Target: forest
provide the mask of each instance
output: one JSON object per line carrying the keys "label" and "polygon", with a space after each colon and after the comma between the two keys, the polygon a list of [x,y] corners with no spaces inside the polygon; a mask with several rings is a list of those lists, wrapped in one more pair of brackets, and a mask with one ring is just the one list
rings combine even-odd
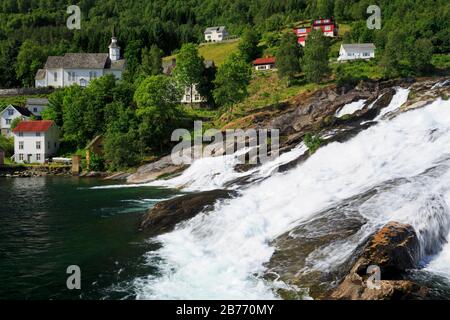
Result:
{"label": "forest", "polygon": [[[178,51],[183,43],[199,43],[203,38],[203,31],[207,26],[226,25],[232,35],[240,36],[248,27],[256,31],[263,37],[268,38],[273,33],[293,26],[297,20],[334,16],[339,23],[348,23],[352,25],[350,39],[355,42],[375,42],[378,49],[383,50],[390,36],[400,38],[404,46],[411,46],[415,39],[425,38],[431,42],[433,53],[445,53],[450,51],[450,2],[446,0],[270,0],[125,0],[121,1],[105,0],[0,0],[0,87],[32,86],[36,70],[44,64],[48,55],[61,55],[67,52],[106,52],[113,31],[119,39],[125,56],[131,63],[140,64],[143,49],[156,45],[167,55]],[[383,30],[370,30],[366,28],[367,7],[374,4],[379,5],[382,13]],[[77,4],[82,10],[81,30],[69,30],[66,26],[67,6]]]}

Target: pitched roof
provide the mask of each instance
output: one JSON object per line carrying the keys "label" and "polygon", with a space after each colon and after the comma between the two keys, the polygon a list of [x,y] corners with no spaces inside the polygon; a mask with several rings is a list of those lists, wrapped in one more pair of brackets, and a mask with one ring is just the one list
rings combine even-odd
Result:
{"label": "pitched roof", "polygon": [[44,69],[39,69],[36,74],[35,79],[36,80],[43,80],[45,79],[46,73]]}
{"label": "pitched roof", "polygon": [[342,44],[343,49],[347,51],[356,51],[371,50],[375,50],[375,45],[372,43],[362,43],[360,44]]}
{"label": "pitched roof", "polygon": [[9,108],[11,107],[18,111],[22,116],[28,117],[32,116],[32,114],[27,108],[19,106],[9,105],[4,109],[4,110],[0,112],[0,114],[4,112]]}
{"label": "pitched roof", "polygon": [[253,65],[257,65],[274,64],[276,62],[276,58],[274,57],[267,57],[265,58],[259,58],[253,61]]}
{"label": "pitched roof", "polygon": [[226,28],[225,26],[218,26],[216,27],[210,27],[206,28],[204,33],[207,34],[207,33],[218,32],[223,32],[227,29]]}
{"label": "pitched roof", "polygon": [[63,56],[49,56],[45,65],[45,69],[63,68],[72,69],[104,69],[109,59],[109,55],[106,53],[67,53]]}
{"label": "pitched roof", "polygon": [[47,105],[49,101],[48,99],[44,98],[28,98],[26,102],[27,105]]}
{"label": "pitched roof", "polygon": [[14,133],[19,132],[44,132],[48,131],[53,124],[54,122],[50,120],[39,120],[37,121],[23,121],[18,124],[13,131]]}

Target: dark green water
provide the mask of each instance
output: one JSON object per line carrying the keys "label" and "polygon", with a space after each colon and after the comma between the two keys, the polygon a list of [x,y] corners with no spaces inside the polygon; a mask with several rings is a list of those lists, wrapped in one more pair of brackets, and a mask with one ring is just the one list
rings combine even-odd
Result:
{"label": "dark green water", "polygon": [[[142,214],[160,200],[173,196],[175,192],[149,187],[110,189],[92,189],[90,187],[109,184],[95,179],[61,178],[0,178],[0,299],[132,299],[134,295],[131,283],[134,278],[155,272],[151,266],[146,266],[143,254],[148,251],[154,249],[146,240],[145,236],[137,231],[137,227]],[[81,269],[81,290],[68,290],[66,286],[67,277],[66,270],[69,265],[78,265]]]}

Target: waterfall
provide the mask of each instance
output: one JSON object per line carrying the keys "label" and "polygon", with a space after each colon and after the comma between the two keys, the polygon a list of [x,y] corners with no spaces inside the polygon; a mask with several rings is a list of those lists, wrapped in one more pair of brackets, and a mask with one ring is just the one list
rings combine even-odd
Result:
{"label": "waterfall", "polygon": [[[148,264],[158,267],[158,274],[135,279],[134,284],[138,299],[257,299],[276,298],[272,284],[260,278],[265,270],[264,263],[270,259],[274,251],[271,241],[301,223],[306,222],[319,212],[339,205],[370,190],[379,190],[376,194],[361,203],[357,209],[368,221],[357,237],[348,242],[331,244],[319,260],[315,260],[316,265],[333,267],[339,260],[335,253],[340,252],[344,255],[357,245],[359,241],[388,221],[395,220],[412,224],[419,235],[423,256],[429,256],[431,261],[427,268],[438,271],[450,278],[450,247],[446,242],[449,230],[450,178],[450,155],[446,147],[450,145],[450,101],[437,100],[426,107],[401,114],[390,120],[383,120],[384,115],[399,108],[406,100],[409,90],[397,88],[397,92],[389,106],[379,115],[379,123],[363,131],[345,143],[333,142],[321,148],[303,163],[290,171],[282,173],[272,171],[276,166],[273,162],[264,169],[258,168],[253,174],[268,175],[265,179],[244,189],[239,197],[218,202],[212,212],[202,213],[178,226],[176,230],[149,240],[161,243],[161,249],[147,253]],[[206,165],[195,164],[186,173],[166,184],[195,186],[195,176],[202,182],[193,189],[205,189],[221,185],[225,181],[235,178],[232,159],[221,159],[224,163],[216,170],[213,163]],[[284,160],[306,151],[305,146],[300,146],[284,156]]]}

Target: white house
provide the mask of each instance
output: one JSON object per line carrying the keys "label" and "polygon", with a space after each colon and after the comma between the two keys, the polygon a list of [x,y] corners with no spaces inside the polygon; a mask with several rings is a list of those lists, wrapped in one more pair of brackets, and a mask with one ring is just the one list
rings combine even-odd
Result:
{"label": "white house", "polygon": [[42,98],[28,98],[26,102],[26,107],[33,115],[37,117],[41,117],[41,114],[43,110],[47,108],[48,104],[48,99]]}
{"label": "white house", "polygon": [[375,57],[375,45],[372,43],[365,43],[361,44],[342,44],[340,48],[338,61],[345,61],[363,59],[370,59]]}
{"label": "white house", "polygon": [[56,153],[59,147],[59,129],[53,121],[47,120],[42,120],[38,121],[21,121],[13,131],[14,141],[14,160],[18,163],[44,163],[46,159]]}
{"label": "white house", "polygon": [[186,87],[181,100],[181,103],[189,103],[187,104],[196,103],[203,103],[207,101],[207,99],[205,97],[201,96],[197,90],[197,86],[196,85],[192,85],[192,89],[191,91],[191,87],[188,86]]}
{"label": "white house", "polygon": [[228,37],[228,33],[225,26],[219,26],[217,27],[210,27],[206,29],[204,33],[206,43],[207,42],[219,42],[224,40]]}
{"label": "white house", "polygon": [[49,56],[45,65],[44,69],[39,69],[35,78],[35,87],[65,87],[77,84],[83,87],[87,86],[90,81],[98,77],[108,74],[114,74],[117,80],[121,79],[125,66],[125,59],[120,59],[120,48],[117,43],[117,38],[113,37],[109,46],[109,53],[67,53],[63,56]]}
{"label": "white house", "polygon": [[14,119],[19,118],[22,120],[28,120],[32,115],[32,113],[26,108],[17,106],[9,105],[4,110],[0,112],[0,126],[1,134],[6,137],[10,137],[11,135],[11,124]]}

